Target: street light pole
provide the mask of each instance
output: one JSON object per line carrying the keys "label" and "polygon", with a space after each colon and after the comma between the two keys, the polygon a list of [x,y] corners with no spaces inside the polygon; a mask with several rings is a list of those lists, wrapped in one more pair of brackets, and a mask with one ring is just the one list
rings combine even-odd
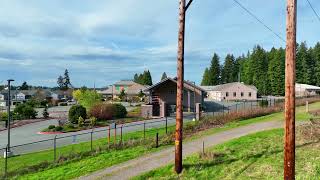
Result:
{"label": "street light pole", "polygon": [[8,118],[7,123],[8,139],[8,145],[7,154],[7,155],[11,153],[8,153],[8,152],[12,152],[10,150],[10,134],[11,114],[10,110],[11,102],[11,82],[15,81],[11,79],[10,79],[6,81],[8,81],[8,91],[7,104],[8,102],[7,106],[8,106],[7,110]]}

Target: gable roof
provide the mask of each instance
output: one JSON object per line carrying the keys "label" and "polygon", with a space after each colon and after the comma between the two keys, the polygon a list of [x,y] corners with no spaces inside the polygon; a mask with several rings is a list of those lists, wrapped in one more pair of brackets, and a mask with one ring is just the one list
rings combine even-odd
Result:
{"label": "gable roof", "polygon": [[[158,83],[151,86],[145,89],[145,91],[149,91],[156,88],[164,83],[168,81],[173,81],[171,82],[177,83],[177,78],[175,78],[173,79],[168,77],[168,78],[165,79],[159,82]],[[193,91],[194,89],[195,88],[203,92],[205,92],[205,90],[200,87],[193,84],[187,81],[184,81],[184,88],[187,88]],[[193,88],[188,88],[190,86]],[[189,86],[186,86],[187,85]]]}
{"label": "gable roof", "polygon": [[135,81],[129,80],[122,80],[117,82],[113,85],[126,85],[130,86],[135,84],[139,84],[134,82]]}
{"label": "gable roof", "polygon": [[295,85],[297,90],[299,90],[300,87],[300,89],[313,90],[320,90],[320,87],[307,84],[304,84],[296,83],[296,85]]}
{"label": "gable roof", "polygon": [[225,89],[236,85],[240,85],[245,86],[253,90],[257,91],[257,88],[255,86],[251,85],[246,85],[242,83],[238,82],[232,82],[234,83],[229,83],[213,86],[200,86],[203,88],[207,91],[221,91]]}

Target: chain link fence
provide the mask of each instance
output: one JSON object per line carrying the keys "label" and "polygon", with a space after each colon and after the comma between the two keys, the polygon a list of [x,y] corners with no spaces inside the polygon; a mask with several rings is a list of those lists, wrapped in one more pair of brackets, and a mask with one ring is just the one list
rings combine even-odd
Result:
{"label": "chain link fence", "polygon": [[[104,150],[116,149],[120,146],[126,147],[130,147],[143,143],[146,145],[155,144],[155,148],[159,146],[159,141],[170,133],[174,132],[175,118],[175,113],[171,113],[170,116],[163,119],[139,122],[135,122],[128,124],[112,124],[107,127],[96,129],[91,129],[65,136],[63,135],[57,135],[53,138],[40,141],[7,147],[0,148],[0,153],[4,155],[0,159],[0,177],[13,177],[20,174],[24,174],[58,164],[70,159],[76,159],[85,156],[90,156],[92,152],[100,152]],[[242,102],[237,102],[233,104],[214,104],[214,106],[210,105],[203,108],[203,116],[215,116],[224,113],[238,112],[252,110],[255,108],[267,107],[271,107],[284,102],[284,99],[270,99],[265,100]],[[185,121],[191,121],[196,116],[191,112],[185,117]],[[6,152],[11,152],[14,154],[8,158],[9,154],[6,155]]]}

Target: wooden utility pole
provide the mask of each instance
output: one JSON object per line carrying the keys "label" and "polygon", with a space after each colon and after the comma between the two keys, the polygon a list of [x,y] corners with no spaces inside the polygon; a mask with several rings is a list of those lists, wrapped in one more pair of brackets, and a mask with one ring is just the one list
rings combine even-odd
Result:
{"label": "wooden utility pole", "polygon": [[184,78],[184,48],[185,26],[185,15],[186,1],[184,0],[180,0],[179,11],[179,24],[178,45],[177,67],[177,85],[176,114],[176,121],[175,142],[175,170],[178,174],[182,172],[182,148],[183,118],[183,100]]}
{"label": "wooden utility pole", "polygon": [[297,0],[287,0],[287,27],[286,58],[285,81],[285,136],[284,159],[284,180],[291,180],[295,179],[295,90],[296,58],[296,27],[297,5]]}

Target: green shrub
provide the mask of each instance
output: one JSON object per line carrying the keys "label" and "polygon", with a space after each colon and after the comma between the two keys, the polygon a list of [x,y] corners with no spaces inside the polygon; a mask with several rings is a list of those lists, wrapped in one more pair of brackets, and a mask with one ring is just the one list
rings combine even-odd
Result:
{"label": "green shrub", "polygon": [[78,120],[78,125],[79,127],[83,127],[85,123],[84,124],[84,119],[80,116]]}
{"label": "green shrub", "polygon": [[54,129],[55,129],[55,125],[49,125],[48,128],[49,130]]}
{"label": "green shrub", "polygon": [[86,108],[80,105],[75,105],[71,107],[69,111],[68,118],[69,116],[69,121],[73,123],[73,124],[77,124],[79,119],[79,117],[81,117],[85,119],[87,117]]}
{"label": "green shrub", "polygon": [[113,118],[125,118],[127,115],[127,111],[125,107],[121,104],[113,104]]}
{"label": "green shrub", "polygon": [[1,112],[0,115],[0,120],[3,121],[7,121],[8,117],[8,114],[5,112]]}
{"label": "green shrub", "polygon": [[60,126],[56,126],[58,127],[55,127],[55,131],[62,131],[63,129],[64,128]]}
{"label": "green shrub", "polygon": [[14,111],[14,113],[16,113],[18,117],[29,119],[35,119],[37,115],[37,113],[35,109],[31,106],[27,104],[20,104],[18,105],[17,105]]}
{"label": "green shrub", "polygon": [[96,123],[97,119],[95,117],[91,117],[90,120],[90,126],[92,127],[96,125]]}

